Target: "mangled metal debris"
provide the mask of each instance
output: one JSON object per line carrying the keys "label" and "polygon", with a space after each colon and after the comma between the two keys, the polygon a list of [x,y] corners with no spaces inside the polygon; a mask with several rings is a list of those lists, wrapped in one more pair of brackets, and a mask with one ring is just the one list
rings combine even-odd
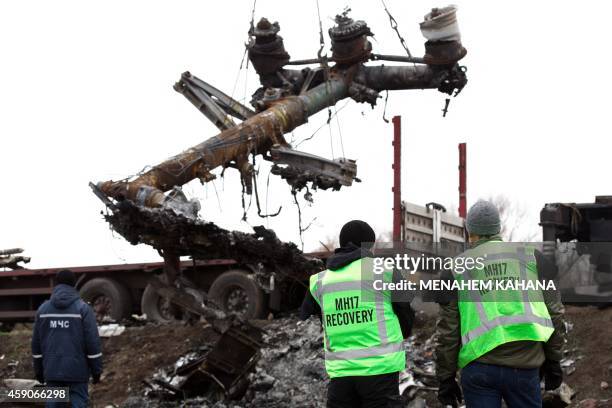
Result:
{"label": "mangled metal debris", "polygon": [[[278,165],[283,164],[288,166],[275,171],[296,190],[307,187],[339,189],[357,180],[355,162],[344,158],[333,161],[299,152],[291,153],[291,147],[282,136],[308,121],[309,117],[347,97],[362,103],[376,104],[380,91],[404,89],[435,89],[448,94],[458,93],[466,84],[465,69],[456,64],[465,54],[456,26],[455,8],[432,10],[420,26],[426,38],[426,56],[422,59],[408,58],[414,64],[406,66],[365,66],[368,60],[380,60],[386,57],[372,54],[372,46],[368,38],[374,34],[363,20],[352,20],[346,12],[336,17],[336,25],[329,30],[332,47],[332,58],[321,57],[303,63],[321,63],[319,68],[292,69],[284,68],[292,63],[279,34],[280,26],[264,18],[250,31],[251,41],[247,46],[249,58],[259,76],[262,87],[254,93],[252,104],[257,112],[246,107],[212,86],[189,73],[184,73],[174,87],[182,94],[221,130],[220,134],[190,148],[128,181],[106,181],[98,184],[99,189],[107,196],[117,200],[127,199],[148,207],[160,207],[166,204],[165,193],[194,179],[205,183],[215,178],[214,169],[232,167],[240,172],[247,193],[252,193],[253,166],[249,156],[260,155]],[[404,60],[399,57],[387,56],[392,60]],[[242,120],[238,125],[233,119]]]}
{"label": "mangled metal debris", "polygon": [[172,370],[161,370],[154,374],[153,379],[144,382],[148,389],[145,394],[151,398],[172,399],[186,399],[206,395],[212,396],[216,399],[241,399],[249,386],[248,377],[254,366],[258,362],[261,355],[260,350],[261,330],[253,326],[239,328],[231,327],[222,335],[211,349],[206,349],[204,354],[193,352],[179,358]]}
{"label": "mangled metal debris", "polygon": [[342,158],[334,160],[326,160],[308,153],[301,152],[285,147],[277,146],[270,149],[271,157],[275,164],[272,168],[272,174],[279,175],[297,190],[304,188],[310,183],[324,190],[330,188],[334,190],[338,190],[343,186],[350,186],[354,180],[359,181],[356,175],[357,170],[355,161]]}
{"label": "mangled metal debris", "polygon": [[130,200],[118,202],[105,217],[114,229],[132,244],[145,243],[163,252],[172,253],[175,257],[190,256],[196,259],[234,259],[242,263],[254,265],[264,273],[278,272],[300,280],[305,279],[312,273],[322,267],[321,261],[307,257],[292,243],[284,243],[279,240],[274,232],[261,226],[254,228],[254,234],[225,230],[212,223],[191,218],[167,208],[152,209],[136,205]]}
{"label": "mangled metal debris", "polygon": [[19,255],[25,251],[21,248],[13,248],[11,249],[0,250],[0,268],[19,269],[24,268],[19,263],[29,263],[32,258]]}
{"label": "mangled metal debris", "polygon": [[[258,323],[261,327],[261,346],[260,357],[247,376],[248,384],[244,383],[234,389],[241,392],[232,394],[233,398],[223,402],[225,407],[303,407],[324,406],[328,379],[324,366],[323,333],[320,322],[315,317],[305,321],[299,321],[295,315]],[[202,363],[215,349],[199,347],[196,351],[190,352],[180,357],[173,366],[160,369],[146,383],[145,399],[147,406],[157,406],[154,401],[174,400],[179,399],[187,406],[192,403],[214,406],[219,400],[219,393],[223,394],[223,386],[219,383],[199,383],[207,378]],[[397,401],[399,406],[422,406],[423,398],[431,399],[437,389],[433,359],[436,339],[426,336],[413,336],[404,343],[411,358],[408,366],[400,375],[400,388],[401,398]],[[237,347],[249,347],[241,344]]]}

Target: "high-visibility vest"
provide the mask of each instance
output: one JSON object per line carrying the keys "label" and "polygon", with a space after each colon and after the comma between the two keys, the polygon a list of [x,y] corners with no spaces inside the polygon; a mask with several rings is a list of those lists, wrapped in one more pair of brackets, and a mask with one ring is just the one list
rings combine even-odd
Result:
{"label": "high-visibility vest", "polygon": [[[531,290],[468,290],[460,285],[458,307],[460,316],[461,338],[462,345],[458,357],[458,364],[461,368],[499,346],[506,343],[516,341],[531,341],[546,342],[554,331],[553,324],[542,296],[542,291],[537,289]],[[491,240],[465,252],[461,257],[474,259],[481,257],[484,268],[471,268],[460,274],[455,272],[453,277],[457,280],[467,279],[472,280],[494,280],[535,281],[539,278],[533,249],[521,244],[503,243],[499,240]]]}
{"label": "high-visibility vest", "polygon": [[331,378],[350,376],[369,376],[396,372],[405,369],[406,359],[402,345],[403,337],[398,319],[393,310],[389,291],[373,290],[373,280],[391,281],[392,275],[389,271],[377,276],[372,273],[372,258],[363,258],[355,261],[337,270],[326,270],[310,277],[310,292],[321,307],[324,332],[325,364],[327,373]]}

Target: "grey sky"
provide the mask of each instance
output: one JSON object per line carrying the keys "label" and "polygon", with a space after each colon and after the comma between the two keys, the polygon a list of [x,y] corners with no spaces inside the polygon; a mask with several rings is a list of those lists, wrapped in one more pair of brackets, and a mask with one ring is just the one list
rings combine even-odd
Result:
{"label": "grey sky", "polygon": [[[0,134],[2,138],[0,169],[2,183],[0,247],[25,246],[33,267],[80,265],[158,260],[157,254],[146,246],[134,247],[111,233],[99,214],[103,207],[86,186],[88,182],[129,176],[217,133],[216,129],[171,86],[186,69],[230,94],[234,86],[248,28],[252,1],[225,1],[219,2],[108,1],[104,2],[58,1],[1,2],[0,7],[1,64],[0,69]],[[535,228],[542,204],[557,201],[591,201],[596,194],[610,193],[607,167],[610,153],[608,108],[611,86],[607,78],[610,5],[606,2],[478,2],[457,1],[470,83],[452,103],[447,118],[440,117],[445,97],[436,91],[405,91],[390,93],[386,116],[403,115],[403,199],[420,204],[431,201],[457,205],[457,142],[468,142],[468,204],[481,197],[505,193],[529,209],[529,228]],[[305,224],[317,216],[314,226],[305,233],[306,249],[317,247],[318,241],[336,233],[344,222],[355,217],[370,221],[379,233],[391,229],[391,125],[382,121],[383,100],[375,110],[351,101],[338,115],[346,157],[357,159],[359,176],[363,182],[337,192],[316,192],[313,206],[302,205]],[[279,21],[288,52],[296,59],[314,57],[318,48],[318,24],[315,1],[294,2],[258,0],[256,15]],[[203,198],[201,216],[228,229],[248,230],[248,224],[241,222],[240,185],[237,172],[228,169],[226,177],[215,182],[220,201],[219,206],[213,185],[188,184],[186,193]],[[403,51],[378,1],[320,1],[326,40],[332,17],[349,4],[354,18],[365,19],[375,34],[374,52],[402,55]],[[277,231],[281,239],[298,242],[297,215],[287,184],[272,175],[268,197],[268,212],[282,205],[281,216],[267,220],[258,219],[254,203],[248,220],[251,225],[265,224]],[[428,10],[445,2],[386,0],[414,54],[423,55],[423,41],[417,25]],[[324,127],[313,140],[301,145],[299,149],[332,158],[329,130]],[[248,99],[259,83],[252,69],[241,73],[233,96]],[[297,140],[307,137],[326,120],[326,113],[321,113],[293,134]],[[335,157],[341,154],[339,131],[334,120],[332,130]],[[268,166],[262,165],[260,182],[263,207]]]}

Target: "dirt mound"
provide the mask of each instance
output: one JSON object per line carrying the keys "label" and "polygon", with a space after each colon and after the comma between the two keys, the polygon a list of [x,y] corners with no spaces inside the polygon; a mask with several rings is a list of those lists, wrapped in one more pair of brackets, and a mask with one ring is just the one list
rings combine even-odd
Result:
{"label": "dirt mound", "polygon": [[[575,368],[574,372],[566,376],[566,382],[576,391],[575,402],[591,398],[597,400],[611,400],[605,405],[598,406],[612,406],[612,306],[602,310],[595,307],[582,307],[568,306],[566,310],[567,321],[570,325],[565,350],[566,360],[573,360]],[[602,386],[602,382],[609,384],[607,388]]]}
{"label": "dirt mound", "polygon": [[[173,364],[179,356],[207,344],[213,343],[216,338],[215,332],[207,325],[200,323],[190,326],[176,323],[172,325],[159,325],[151,324],[127,327],[125,332],[119,336],[102,339],[104,367],[104,373],[100,384],[90,386],[90,392],[96,407],[111,404],[119,406],[131,395],[142,395],[144,387],[143,380],[160,367]],[[31,325],[19,325],[10,333],[0,333],[0,378],[34,378],[30,348],[31,334]]]}

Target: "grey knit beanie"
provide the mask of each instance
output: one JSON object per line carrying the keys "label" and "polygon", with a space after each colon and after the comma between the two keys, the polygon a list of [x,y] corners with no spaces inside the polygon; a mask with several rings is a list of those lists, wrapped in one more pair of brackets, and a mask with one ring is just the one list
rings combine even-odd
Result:
{"label": "grey knit beanie", "polygon": [[466,223],[468,231],[471,234],[482,236],[486,236],[499,234],[501,227],[500,218],[498,210],[494,204],[488,201],[483,200],[479,200],[468,210]]}

